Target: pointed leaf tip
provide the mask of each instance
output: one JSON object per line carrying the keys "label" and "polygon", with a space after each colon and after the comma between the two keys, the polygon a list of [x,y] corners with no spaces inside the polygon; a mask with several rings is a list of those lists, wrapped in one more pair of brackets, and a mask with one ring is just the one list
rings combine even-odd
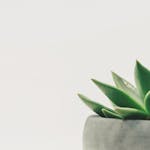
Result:
{"label": "pointed leaf tip", "polygon": [[99,82],[95,79],[90,79],[95,83]]}
{"label": "pointed leaf tip", "polygon": [[142,98],[144,98],[144,97],[146,94],[150,89],[150,71],[138,61],[136,61],[135,72],[135,82],[138,90]]}
{"label": "pointed leaf tip", "polygon": [[81,94],[78,94],[79,97],[83,102],[85,104],[92,110],[96,113],[102,117],[104,117],[104,115],[102,111],[101,110],[103,107],[99,104],[91,100],[87,97]]}
{"label": "pointed leaf tip", "polygon": [[105,117],[102,111],[103,108],[112,112],[114,112],[114,111],[106,107],[105,106],[95,102],[87,97],[81,94],[78,94],[78,95],[80,98],[89,108],[102,117]]}
{"label": "pointed leaf tip", "polygon": [[83,95],[79,93],[77,93],[77,96],[81,98]]}
{"label": "pointed leaf tip", "polygon": [[116,87],[124,92],[131,97],[136,101],[137,101],[142,104],[143,103],[143,99],[140,98],[142,97],[140,97],[138,92],[137,91],[137,90],[133,85],[123,78],[119,76],[119,75],[114,72],[112,72],[112,76],[115,83]]}
{"label": "pointed leaf tip", "polygon": [[136,64],[139,65],[140,63],[140,61],[138,60],[136,60]]}
{"label": "pointed leaf tip", "polygon": [[100,89],[112,102],[114,104],[121,107],[128,107],[135,108],[143,110],[144,109],[142,105],[138,102],[137,102],[132,98],[126,94],[122,91],[112,86],[105,84],[94,79],[95,80],[92,80]]}
{"label": "pointed leaf tip", "polygon": [[117,74],[113,71],[111,71],[112,76],[117,76]]}

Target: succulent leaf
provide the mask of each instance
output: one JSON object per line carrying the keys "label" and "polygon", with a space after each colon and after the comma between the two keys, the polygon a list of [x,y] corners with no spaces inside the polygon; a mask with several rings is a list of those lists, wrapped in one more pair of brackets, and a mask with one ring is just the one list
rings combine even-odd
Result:
{"label": "succulent leaf", "polygon": [[118,75],[116,73],[112,72],[113,79],[117,87],[117,88],[121,90],[127,94],[135,100],[142,102],[143,102],[143,101],[138,92],[136,88],[130,83],[129,82]]}
{"label": "succulent leaf", "polygon": [[108,110],[104,109],[102,109],[102,111],[106,118],[112,118],[123,119],[123,117],[117,113],[116,112],[112,112]]}
{"label": "succulent leaf", "polygon": [[146,95],[144,99],[144,102],[146,110],[150,115],[150,90]]}
{"label": "succulent leaf", "polygon": [[116,110],[113,110],[93,101],[85,96],[81,94],[78,94],[82,101],[96,113],[102,117],[110,118],[123,119],[141,119],[150,120],[150,71],[139,62],[137,60],[136,64],[135,69],[134,75],[135,73],[135,79],[136,87],[135,87],[130,83],[126,80],[118,75],[116,73],[112,72],[113,79],[116,85],[116,87],[100,82],[94,79],[91,79],[105,95],[109,98],[113,105],[115,109]]}
{"label": "succulent leaf", "polygon": [[124,119],[146,119],[148,116],[146,112],[141,111],[137,109],[124,107],[125,108],[121,107],[117,107],[116,106],[115,111],[122,115]]}
{"label": "succulent leaf", "polygon": [[138,90],[142,97],[144,98],[145,94],[150,90],[150,71],[146,68],[139,62],[137,60],[135,68],[135,82]]}
{"label": "succulent leaf", "polygon": [[114,111],[100,104],[93,101],[87,97],[81,94],[78,94],[78,95],[83,102],[96,113],[102,117],[106,117],[105,116],[102,111],[103,107],[106,111],[107,110],[111,112],[115,112]]}
{"label": "succulent leaf", "polygon": [[122,91],[116,88],[111,86],[98,81],[94,79],[92,79],[92,80],[101,90],[112,102],[114,104],[121,107],[127,107],[136,108],[142,110],[144,110],[143,105],[138,102],[137,102],[129,96]]}

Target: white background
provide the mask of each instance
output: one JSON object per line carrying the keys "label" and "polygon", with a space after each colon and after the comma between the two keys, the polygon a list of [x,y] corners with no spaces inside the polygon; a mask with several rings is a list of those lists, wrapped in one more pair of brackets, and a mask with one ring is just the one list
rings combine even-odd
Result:
{"label": "white background", "polygon": [[82,133],[85,121],[89,114],[93,114],[79,99],[75,94],[80,92],[96,100],[109,105],[107,98],[102,94],[90,80],[91,78],[95,78],[101,81],[112,83],[110,72],[111,70],[115,71],[132,82],[134,84],[133,74],[133,70],[136,58],[138,59],[145,65],[150,67],[150,1],[128,0],[124,1],[118,0],[12,0],[0,0],[0,150],[82,150]]}

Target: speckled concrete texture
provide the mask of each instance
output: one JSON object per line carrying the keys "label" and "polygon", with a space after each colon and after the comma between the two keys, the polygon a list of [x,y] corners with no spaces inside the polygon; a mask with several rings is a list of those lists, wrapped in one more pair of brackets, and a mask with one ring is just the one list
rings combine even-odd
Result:
{"label": "speckled concrete texture", "polygon": [[90,116],[87,120],[85,126],[83,136],[83,150],[150,150],[150,120],[126,120],[126,121],[115,119],[110,119],[102,118],[98,116]]}

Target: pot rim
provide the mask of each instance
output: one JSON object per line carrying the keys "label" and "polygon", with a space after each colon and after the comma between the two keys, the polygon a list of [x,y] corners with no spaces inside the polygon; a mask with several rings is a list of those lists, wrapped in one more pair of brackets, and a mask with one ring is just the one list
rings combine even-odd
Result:
{"label": "pot rim", "polygon": [[90,115],[89,117],[88,115],[87,121],[92,118],[104,120],[111,121],[115,121],[113,120],[120,122],[130,122],[128,121],[133,122],[138,122],[136,121],[143,122],[150,122],[150,120],[138,119],[120,119],[112,118],[108,118],[102,117],[98,115]]}

